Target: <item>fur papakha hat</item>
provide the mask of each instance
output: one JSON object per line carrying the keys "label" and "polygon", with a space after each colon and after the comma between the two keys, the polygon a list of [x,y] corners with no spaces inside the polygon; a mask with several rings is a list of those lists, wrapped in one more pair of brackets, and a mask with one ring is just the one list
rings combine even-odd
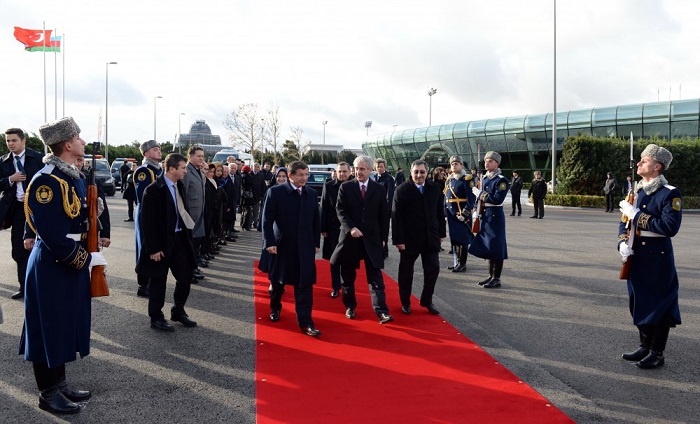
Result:
{"label": "fur papakha hat", "polygon": [[143,142],[140,146],[140,150],[142,154],[143,154],[152,148],[157,147],[160,145],[154,140],[149,140],[145,142]]}
{"label": "fur papakha hat", "polygon": [[498,153],[494,151],[489,151],[485,154],[484,161],[488,159],[492,159],[499,163],[500,165],[501,161],[501,155]]}
{"label": "fur papakha hat", "polygon": [[650,144],[642,151],[641,157],[648,156],[660,163],[664,166],[664,170],[668,169],[672,161],[673,157],[670,151],[666,149],[655,144]]}
{"label": "fur papakha hat", "polygon": [[72,117],[65,117],[59,120],[46,123],[41,126],[39,130],[44,143],[48,146],[72,139],[75,136],[80,134],[81,130]]}
{"label": "fur papakha hat", "polygon": [[457,155],[454,155],[450,157],[449,162],[450,164],[456,162],[463,164],[463,161],[461,156]]}

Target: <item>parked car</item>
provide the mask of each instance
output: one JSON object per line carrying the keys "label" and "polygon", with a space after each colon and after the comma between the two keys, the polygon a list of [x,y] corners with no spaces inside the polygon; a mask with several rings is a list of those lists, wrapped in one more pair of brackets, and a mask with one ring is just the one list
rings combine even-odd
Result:
{"label": "parked car", "polygon": [[136,158],[117,158],[112,162],[110,171],[113,178],[116,187],[121,187],[121,174],[120,169],[124,162],[128,161],[132,163],[136,162]]}
{"label": "parked car", "polygon": [[[108,161],[98,154],[95,159],[95,178],[96,182],[102,189],[107,196],[113,196],[116,192],[116,186],[115,181],[112,175]],[[85,155],[85,161],[88,168],[92,168],[92,155]]]}
{"label": "parked car", "polygon": [[323,190],[324,183],[331,177],[332,173],[328,171],[309,171],[309,177],[307,181],[307,186],[317,191],[318,196],[318,200],[320,201]]}

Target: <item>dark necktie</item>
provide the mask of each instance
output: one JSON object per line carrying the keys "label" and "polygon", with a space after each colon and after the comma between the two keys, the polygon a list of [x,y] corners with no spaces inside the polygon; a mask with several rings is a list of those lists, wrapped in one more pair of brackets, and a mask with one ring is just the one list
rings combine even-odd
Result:
{"label": "dark necktie", "polygon": [[302,190],[301,188],[297,188],[297,191],[300,197],[302,194]]}
{"label": "dark necktie", "polygon": [[419,187],[419,191],[422,195],[423,194],[424,186],[419,186],[418,189]]}
{"label": "dark necktie", "polygon": [[[23,173],[26,177],[26,171],[21,162],[21,160],[20,156],[15,156],[17,168],[19,172]],[[22,181],[22,186],[25,191],[26,191],[27,185],[27,181],[25,180],[26,181]]]}
{"label": "dark necktie", "polygon": [[366,187],[363,183],[361,186],[361,195],[363,199],[364,199],[366,192]]}

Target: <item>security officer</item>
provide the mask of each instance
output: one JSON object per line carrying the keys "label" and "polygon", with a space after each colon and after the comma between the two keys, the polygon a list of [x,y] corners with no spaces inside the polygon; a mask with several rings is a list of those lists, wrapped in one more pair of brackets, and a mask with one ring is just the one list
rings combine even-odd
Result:
{"label": "security officer", "polygon": [[445,206],[453,255],[453,265],[447,268],[455,272],[465,272],[469,245],[473,241],[471,213],[476,199],[472,189],[475,185],[472,175],[465,172],[461,156],[455,155],[450,158],[451,173],[446,182],[444,191],[445,199]]}
{"label": "security officer", "polygon": [[[138,218],[143,194],[147,186],[154,182],[163,172],[160,161],[162,159],[161,148],[155,140],[148,140],[140,145],[140,150],[144,157],[143,163],[137,168],[133,175],[133,179],[136,191],[136,206],[134,215],[135,223],[136,265],[138,261],[143,241],[143,236]],[[149,287],[148,289],[149,278],[137,272],[137,278],[138,286],[137,295],[141,297],[149,297]]]}
{"label": "security officer", "polygon": [[[494,151],[490,151],[485,154],[484,162],[486,173],[481,180],[481,190],[475,187],[472,190],[477,199],[477,209],[474,213],[474,219],[480,218],[480,227],[468,251],[475,256],[489,260],[489,278],[477,283],[485,288],[496,288],[501,286],[500,277],[504,261],[507,257],[506,230],[505,215],[503,209],[503,203],[509,191],[510,183],[508,179],[503,176],[499,167],[501,160],[501,155]],[[479,217],[477,212],[483,205],[483,211]]]}
{"label": "security officer", "polygon": [[631,260],[629,277],[627,283],[629,298],[629,309],[640,336],[640,346],[636,351],[622,354],[623,359],[634,362],[637,367],[645,369],[658,367],[664,364],[664,352],[670,328],[681,324],[681,319],[678,300],[679,281],[675,266],[673,248],[671,238],[677,234],[680,228],[682,217],[682,199],[680,191],[668,183],[663,174],[672,161],[672,155],[667,149],[651,143],[645,148],[637,165],[637,173],[642,179],[638,186],[639,192],[631,205],[626,199],[619,203],[624,221],[631,221],[631,228],[635,230],[633,238],[631,242],[624,222],[620,223],[618,234],[618,247],[624,261]]}
{"label": "security officer", "polygon": [[27,223],[36,239],[27,237],[30,231],[26,231],[24,245],[31,253],[28,262],[25,291],[25,319],[19,349],[25,360],[32,362],[36,382],[40,392],[39,407],[50,412],[68,414],[80,412],[81,407],[76,403],[87,401],[91,396],[91,392],[74,390],[67,386],[65,378],[65,363],[76,360],[76,350],[82,358],[90,353],[91,301],[90,266],[107,264],[101,252],[88,253],[85,246],[88,212],[86,201],[87,186],[74,164],[77,158],[84,156],[84,141],[79,137],[80,129],[71,116],[40,126],[41,137],[52,152],[43,159],[45,167],[35,175],[28,187],[24,204]]}

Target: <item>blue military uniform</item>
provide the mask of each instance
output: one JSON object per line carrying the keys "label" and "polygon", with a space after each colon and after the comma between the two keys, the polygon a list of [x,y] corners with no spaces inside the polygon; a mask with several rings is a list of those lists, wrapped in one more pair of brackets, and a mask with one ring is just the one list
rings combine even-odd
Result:
{"label": "blue military uniform", "polygon": [[25,303],[25,324],[20,343],[20,352],[28,361],[48,364],[49,369],[58,367],[76,359],[76,350],[83,357],[90,353],[91,300],[89,267],[90,257],[84,242],[87,230],[86,182],[79,177],[72,178],[50,163],[36,174],[29,186],[25,198],[25,208],[28,224],[37,235],[37,240],[29,258],[26,280]]}
{"label": "blue military uniform", "polygon": [[466,269],[465,267],[468,254],[468,245],[473,241],[473,235],[471,231],[472,224],[471,213],[477,197],[473,194],[472,189],[475,185],[472,175],[462,174],[457,175],[453,174],[447,179],[444,190],[446,215],[449,228],[449,235],[454,254],[455,260],[453,266],[453,272],[462,272]]}
{"label": "blue military uniform", "polygon": [[[137,264],[143,243],[143,233],[140,227],[139,217],[140,207],[146,187],[153,183],[163,172],[162,168],[156,166],[147,160],[137,168],[133,175],[133,179],[135,187],[136,199],[135,198],[136,206],[134,214],[135,226],[135,242],[136,247],[135,251],[136,259],[135,263]],[[148,278],[137,273],[138,284],[140,287],[140,292],[145,290],[148,284]]]}
{"label": "blue military uniform", "polygon": [[[469,253],[475,256],[489,260],[489,278],[478,283],[485,288],[493,288],[500,287],[500,277],[504,260],[508,258],[507,252],[505,215],[503,209],[503,203],[510,189],[510,182],[498,170],[491,174],[486,174],[481,181],[481,190],[477,200],[483,204],[483,212],[480,218],[480,228],[469,248]],[[491,157],[497,157],[496,161],[500,163],[500,155],[494,152],[487,152],[486,156],[487,160],[490,154],[496,155]]]}
{"label": "blue military uniform", "polygon": [[[637,167],[637,173],[645,178],[633,204],[628,204],[629,200],[620,202],[620,209],[623,213],[623,220],[618,227],[618,248],[623,256],[629,263],[629,275],[627,281],[629,300],[629,309],[640,336],[640,346],[636,351],[622,354],[623,359],[635,362],[638,368],[655,368],[664,364],[665,359],[663,354],[671,327],[681,324],[681,319],[678,300],[679,283],[675,265],[673,249],[671,240],[679,231],[682,219],[682,198],[679,190],[668,184],[661,171],[668,168],[673,158],[669,150],[654,144],[649,144],[641,154],[642,158]],[[634,237],[631,243],[627,228]]]}

